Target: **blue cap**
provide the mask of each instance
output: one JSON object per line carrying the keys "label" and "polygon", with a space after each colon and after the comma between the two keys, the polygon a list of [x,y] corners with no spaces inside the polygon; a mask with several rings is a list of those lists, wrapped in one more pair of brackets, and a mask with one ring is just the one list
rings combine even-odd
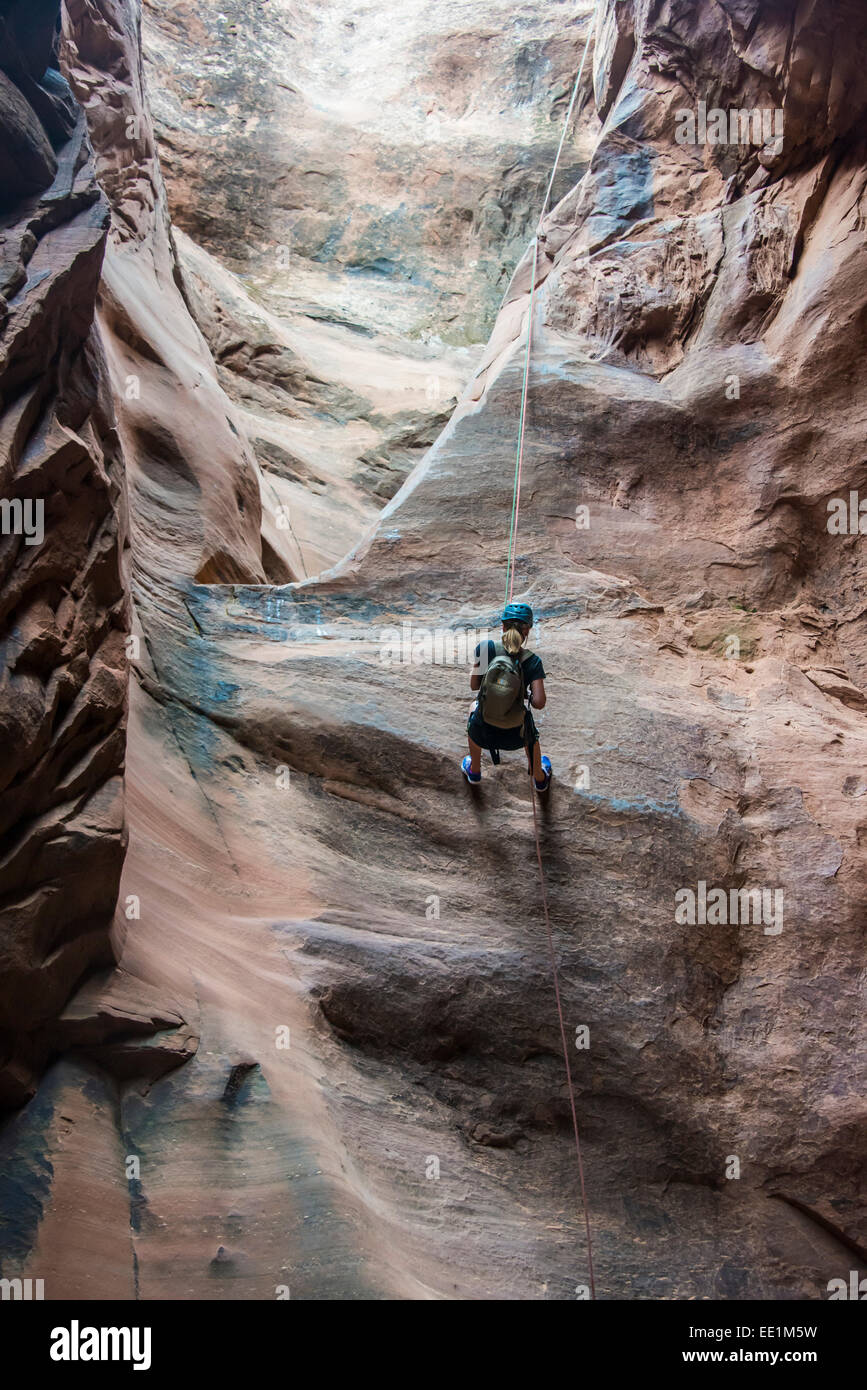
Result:
{"label": "blue cap", "polygon": [[514,621],[531,627],[533,624],[533,612],[531,607],[525,604],[513,604],[509,603],[505,608],[502,614],[501,622],[505,622]]}

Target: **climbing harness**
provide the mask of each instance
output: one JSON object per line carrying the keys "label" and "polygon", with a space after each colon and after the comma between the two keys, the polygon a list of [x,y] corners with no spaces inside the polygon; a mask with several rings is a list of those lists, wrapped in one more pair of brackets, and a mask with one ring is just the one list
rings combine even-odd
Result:
{"label": "climbing harness", "polygon": [[[533,253],[520,414],[506,572],[506,605],[511,602],[514,580],[514,551],[517,533],[525,436],[539,235],[542,221],[546,213],[583,73],[593,26],[588,23],[588,33],[542,209],[533,242]],[[577,1112],[561,998],[556,955],[548,905],[546,881],[541,849],[532,764],[532,747],[526,748],[530,769],[530,791],[533,810],[533,824],[544,917],[553,977],[555,997],[569,1094],[586,1237],[588,1269],[591,1299],[596,1297],[591,1235]]]}

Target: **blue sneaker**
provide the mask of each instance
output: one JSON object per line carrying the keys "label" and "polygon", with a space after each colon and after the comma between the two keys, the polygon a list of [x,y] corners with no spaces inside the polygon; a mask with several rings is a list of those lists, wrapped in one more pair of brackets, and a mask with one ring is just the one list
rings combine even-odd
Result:
{"label": "blue sneaker", "polygon": [[461,769],[468,783],[472,785],[476,785],[481,782],[482,778],[481,771],[477,774],[472,773],[471,768],[471,757],[468,755],[464,757],[461,765]]}
{"label": "blue sneaker", "polygon": [[545,781],[541,784],[534,778],[534,786],[537,793],[541,795],[548,790],[551,781],[552,773],[552,766],[549,758],[544,754],[541,759],[542,768],[545,775]]}

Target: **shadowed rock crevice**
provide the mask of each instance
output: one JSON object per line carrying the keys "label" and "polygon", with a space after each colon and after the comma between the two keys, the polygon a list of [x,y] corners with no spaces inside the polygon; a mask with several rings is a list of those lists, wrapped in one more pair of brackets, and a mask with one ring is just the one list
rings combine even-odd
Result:
{"label": "shadowed rock crevice", "polygon": [[57,67],[54,7],[16,5],[0,21],[2,88],[9,100],[2,117],[4,157],[16,165],[0,172],[4,193],[0,365],[0,431],[3,435],[2,486],[4,497],[39,511],[39,525],[3,531],[0,712],[5,748],[0,883],[4,920],[0,944],[0,1036],[0,1103],[19,1104],[33,1091],[36,1074],[53,1048],[49,1025],[82,977],[95,966],[114,962],[110,933],[125,848],[122,802],[126,677],[122,635],[128,615],[120,567],[126,529],[123,474],[100,349],[91,328],[108,219],[108,205],[97,184],[83,117]]}

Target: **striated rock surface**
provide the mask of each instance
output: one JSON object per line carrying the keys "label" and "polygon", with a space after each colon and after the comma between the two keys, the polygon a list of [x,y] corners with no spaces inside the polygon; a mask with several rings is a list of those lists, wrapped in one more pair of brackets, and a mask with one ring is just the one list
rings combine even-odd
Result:
{"label": "striated rock surface", "polygon": [[128,607],[121,573],[126,521],[122,465],[104,361],[91,325],[108,221],[108,205],[97,181],[83,116],[56,64],[54,5],[7,5],[0,23],[0,420],[3,533],[0,539],[0,726],[4,751],[0,824],[0,1108],[20,1104],[32,1092],[36,1074],[50,1049],[52,1023],[87,970],[114,962],[110,935],[125,847],[122,780],[127,679],[124,643]]}
{"label": "striated rock surface", "polygon": [[[127,840],[123,788],[129,659],[132,650],[128,593],[127,465],[115,404],[129,384],[113,385],[105,338],[93,323],[109,224],[109,205],[98,178],[84,114],[60,69],[57,5],[8,5],[0,21],[3,156],[0,225],[0,404],[2,539],[0,543],[0,720],[4,749],[0,827],[0,1110],[18,1106],[32,1094],[40,1071],[53,1054],[85,1045],[101,1065],[139,1075],[161,1074],[193,1052],[192,1033],[175,1007],[135,977],[76,988],[94,970],[115,965],[128,922],[138,914],[131,898],[115,908]],[[100,178],[120,202],[127,186],[103,167]]]}
{"label": "striated rock surface", "polygon": [[[856,4],[600,0],[590,83],[601,124],[585,174],[546,217],[533,297],[534,338],[514,595],[533,603],[550,698],[540,726],[556,775],[540,829],[568,1034],[590,1042],[573,1053],[599,1296],[609,1298],[820,1299],[865,1248],[863,1056],[860,1039],[866,837],[864,543],[856,494],[865,498],[864,66],[867,20]],[[130,471],[133,596],[142,644],[132,683],[127,789],[131,833],[122,891],[141,903],[121,966],[157,993],[134,1009],[141,1021],[189,1019],[176,1052],[199,1050],[180,1071],[115,1084],[80,1056],[60,1062],[0,1138],[18,1202],[0,1234],[4,1270],[46,1278],[46,1296],[246,1298],[575,1298],[588,1272],[523,758],[506,758],[472,794],[457,773],[469,696],[462,652],[496,619],[502,593],[533,254],[523,255],[476,371],[444,431],[346,562],[303,585],[270,585],[246,443],[223,451],[210,433],[264,387],[239,354],[235,404],[181,300],[152,139],[143,114],[135,165],[112,188],[115,217],[100,312]],[[69,8],[65,48],[76,92],[92,84],[91,131],[107,180],[120,167],[104,94],[141,102],[134,29],[120,0]],[[761,145],[678,141],[697,107],[783,110],[784,132]],[[193,247],[199,320],[223,307],[221,272]],[[94,982],[88,1006],[109,1047],[123,978]],[[726,920],[688,920],[683,897],[724,888]],[[730,893],[763,889],[773,907],[759,920],[728,919]],[[208,339],[254,309],[238,297]],[[126,375],[142,375],[142,399],[121,403]],[[71,1010],[64,1022],[85,1045],[93,1033]],[[847,530],[828,528],[844,499]]]}
{"label": "striated rock surface", "polygon": [[86,113],[100,181],[112,200],[112,225],[100,289],[98,323],[109,364],[131,503],[133,586],[179,573],[195,574],[204,581],[262,580],[259,490],[255,467],[231,405],[216,381],[212,357],[187,311],[178,283],[178,272],[150,120],[144,104],[137,9],[120,0],[95,4],[72,0],[64,9],[63,61],[68,77]]}

